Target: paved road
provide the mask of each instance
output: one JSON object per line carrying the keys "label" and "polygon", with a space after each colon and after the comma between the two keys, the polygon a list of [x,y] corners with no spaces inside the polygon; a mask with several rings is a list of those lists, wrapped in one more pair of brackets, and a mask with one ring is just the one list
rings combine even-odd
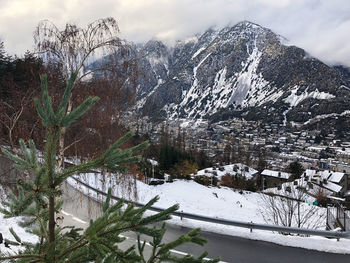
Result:
{"label": "paved road", "polygon": [[[177,248],[178,253],[184,252],[198,255],[204,250],[208,251],[210,258],[221,257],[222,262],[249,263],[331,263],[341,263],[350,262],[350,255],[334,254],[298,248],[289,247],[277,245],[269,242],[257,241],[236,237],[221,235],[202,231],[201,235],[209,241],[204,248],[194,245],[186,245]],[[90,218],[94,218],[100,214],[100,204],[84,196],[68,185],[64,189],[64,211],[70,214],[64,217],[69,220],[77,225],[84,227],[84,221],[88,222]],[[180,235],[189,231],[191,229],[170,225],[168,225],[165,240],[169,241]],[[128,245],[135,243],[135,235],[132,233],[125,233],[128,237]]]}

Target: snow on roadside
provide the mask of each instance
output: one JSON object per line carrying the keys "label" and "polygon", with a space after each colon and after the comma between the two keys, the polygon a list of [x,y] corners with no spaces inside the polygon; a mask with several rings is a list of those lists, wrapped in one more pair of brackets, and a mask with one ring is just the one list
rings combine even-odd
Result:
{"label": "snow on roadside", "polygon": [[[176,203],[180,205],[180,211],[212,217],[258,223],[266,223],[261,215],[262,203],[261,194],[247,192],[240,194],[228,188],[216,188],[206,187],[191,181],[178,181],[156,186],[149,186],[137,180],[137,191],[138,199],[133,201],[145,203],[158,194],[160,198],[155,207],[166,208]],[[171,219],[170,223],[192,228],[199,227],[203,230],[227,235],[238,236],[245,238],[256,240],[266,241],[287,246],[299,247],[304,248],[328,252],[350,254],[350,240],[341,239],[338,243],[335,239],[328,239],[321,237],[311,237],[287,236],[267,231],[255,230],[251,233],[249,229],[235,227],[222,225],[187,219],[181,219],[175,216]],[[102,189],[102,180],[93,174],[84,175],[84,181],[94,188]],[[79,184],[73,179],[69,178],[68,183],[86,194],[98,199],[103,197]],[[106,179],[107,184],[104,188],[110,185],[114,186],[112,191],[116,196],[128,199],[118,184],[111,178]],[[129,196],[133,196],[133,193],[128,193]]]}
{"label": "snow on roadside", "polygon": [[[144,204],[151,200],[156,195],[160,197],[159,201],[156,204],[157,207],[166,208],[175,204],[179,204],[179,210],[184,212],[210,216],[228,219],[233,219],[245,221],[250,221],[253,217],[255,223],[265,223],[259,211],[258,203],[260,199],[260,194],[248,192],[242,195],[226,187],[218,188],[211,188],[200,185],[193,181],[178,180],[173,183],[166,183],[162,185],[154,186],[148,185],[136,180],[137,199],[133,198],[133,201],[137,201]],[[91,186],[98,189],[108,189],[111,185],[112,189],[112,193],[116,196],[129,199],[129,194],[132,198],[135,193],[124,193],[122,184],[118,184],[111,178],[107,178],[106,185],[102,188],[102,180],[96,180],[94,173],[90,175],[79,178]],[[69,183],[76,187],[76,181],[73,179],[69,179]]]}

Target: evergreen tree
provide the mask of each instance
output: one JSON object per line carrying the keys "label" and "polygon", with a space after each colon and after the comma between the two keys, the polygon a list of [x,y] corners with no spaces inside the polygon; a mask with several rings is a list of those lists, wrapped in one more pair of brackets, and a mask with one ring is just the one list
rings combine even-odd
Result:
{"label": "evergreen tree", "polygon": [[[47,131],[47,136],[43,160],[39,160],[34,142],[30,139],[27,145],[22,139],[20,143],[23,157],[3,149],[2,150],[7,156],[15,162],[15,167],[20,170],[27,171],[33,175],[33,179],[23,178],[17,181],[18,195],[10,194],[10,202],[4,202],[5,208],[0,211],[7,217],[24,216],[23,226],[28,227],[28,231],[38,236],[38,243],[23,243],[21,238],[11,229],[15,241],[7,240],[10,244],[23,246],[22,250],[15,255],[0,253],[0,261],[5,260],[13,262],[45,262],[49,263],[64,262],[203,262],[215,262],[219,260],[205,261],[206,252],[198,258],[187,255],[181,258],[171,255],[170,250],[184,243],[191,242],[201,245],[205,243],[204,239],[198,236],[200,230],[196,229],[169,243],[163,243],[162,239],[166,230],[164,223],[161,228],[155,228],[152,224],[169,219],[171,214],[179,207],[175,205],[154,215],[145,216],[144,212],[157,201],[157,197],[153,199],[143,207],[137,208],[130,204],[123,210],[123,200],[114,204],[110,204],[111,190],[109,189],[106,201],[103,206],[103,215],[90,223],[85,231],[72,227],[59,227],[55,221],[55,215],[62,205],[60,185],[68,178],[78,173],[85,173],[93,169],[103,169],[113,172],[119,172],[126,169],[125,164],[139,161],[141,157],[134,154],[147,147],[148,143],[144,142],[136,146],[123,150],[119,148],[134,135],[131,131],[114,143],[101,156],[81,164],[61,170],[57,168],[57,158],[59,138],[63,129],[68,127],[87,111],[98,101],[98,97],[90,97],[72,111],[67,112],[68,101],[78,72],[74,72],[71,76],[58,108],[55,113],[52,104],[52,100],[48,93],[47,80],[45,75],[41,78],[42,100],[34,99],[36,109]],[[137,248],[133,246],[125,250],[120,249],[119,244],[125,240],[120,234],[131,230],[138,234]],[[149,236],[153,239],[151,252],[147,259],[145,255],[146,242],[142,241],[141,235]]]}
{"label": "evergreen tree", "polygon": [[266,152],[264,148],[259,148],[258,151],[258,162],[257,166],[258,172],[257,180],[256,182],[258,187],[261,188],[262,188],[262,178],[261,173],[267,168],[268,164],[266,160]]}
{"label": "evergreen tree", "polygon": [[223,156],[223,162],[226,164],[231,164],[232,146],[231,148],[231,146],[228,142],[225,146]]}
{"label": "evergreen tree", "polygon": [[[1,82],[7,72],[11,70],[13,67],[11,61],[12,60],[10,56],[7,55],[4,46],[4,42],[2,41],[0,41],[0,81]],[[0,88],[1,88],[2,84],[0,82]]]}
{"label": "evergreen tree", "polygon": [[5,57],[5,50],[3,41],[0,41],[0,61],[3,61]]}
{"label": "evergreen tree", "polygon": [[292,175],[292,180],[299,179],[305,170],[301,163],[298,161],[293,161],[293,162],[289,164],[287,168],[287,172],[291,173]]}

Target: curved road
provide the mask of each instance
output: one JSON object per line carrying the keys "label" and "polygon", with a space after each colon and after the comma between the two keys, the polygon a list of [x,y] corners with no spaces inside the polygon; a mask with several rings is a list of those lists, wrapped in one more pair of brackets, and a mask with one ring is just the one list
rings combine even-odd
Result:
{"label": "curved road", "polygon": [[[201,236],[207,239],[208,243],[204,247],[188,244],[178,247],[174,253],[189,253],[193,255],[198,255],[205,250],[208,251],[210,258],[220,257],[223,262],[246,263],[293,263],[297,262],[308,263],[341,263],[350,262],[350,255],[328,253],[298,248],[283,246],[268,242],[256,241],[237,237],[222,235],[202,231]],[[63,211],[64,210],[65,224],[73,224],[80,227],[85,227],[90,218],[95,218],[100,214],[101,204],[87,197],[72,187],[67,184],[63,186],[64,193],[63,197],[64,201]],[[168,241],[173,240],[178,236],[187,232],[191,229],[172,225],[168,225],[165,240]],[[129,246],[135,242],[135,234],[131,233],[127,233],[128,241]]]}

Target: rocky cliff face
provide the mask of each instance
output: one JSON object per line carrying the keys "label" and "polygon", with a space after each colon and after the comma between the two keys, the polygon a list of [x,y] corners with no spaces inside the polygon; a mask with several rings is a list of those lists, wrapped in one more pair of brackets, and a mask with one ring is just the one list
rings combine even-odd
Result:
{"label": "rocky cliff face", "polygon": [[293,121],[307,124],[325,118],[347,115],[350,108],[349,71],[342,68],[333,68],[310,56],[302,49],[284,44],[285,40],[268,29],[252,23],[244,21],[232,27],[226,27],[220,30],[210,29],[203,34],[184,41],[179,41],[174,47],[170,48],[158,41],[150,41],[143,46],[137,46],[137,54],[141,73],[138,85],[136,110],[155,119],[164,118],[208,118],[212,120],[219,120],[236,116],[241,116],[250,120],[262,120],[287,124]]}

